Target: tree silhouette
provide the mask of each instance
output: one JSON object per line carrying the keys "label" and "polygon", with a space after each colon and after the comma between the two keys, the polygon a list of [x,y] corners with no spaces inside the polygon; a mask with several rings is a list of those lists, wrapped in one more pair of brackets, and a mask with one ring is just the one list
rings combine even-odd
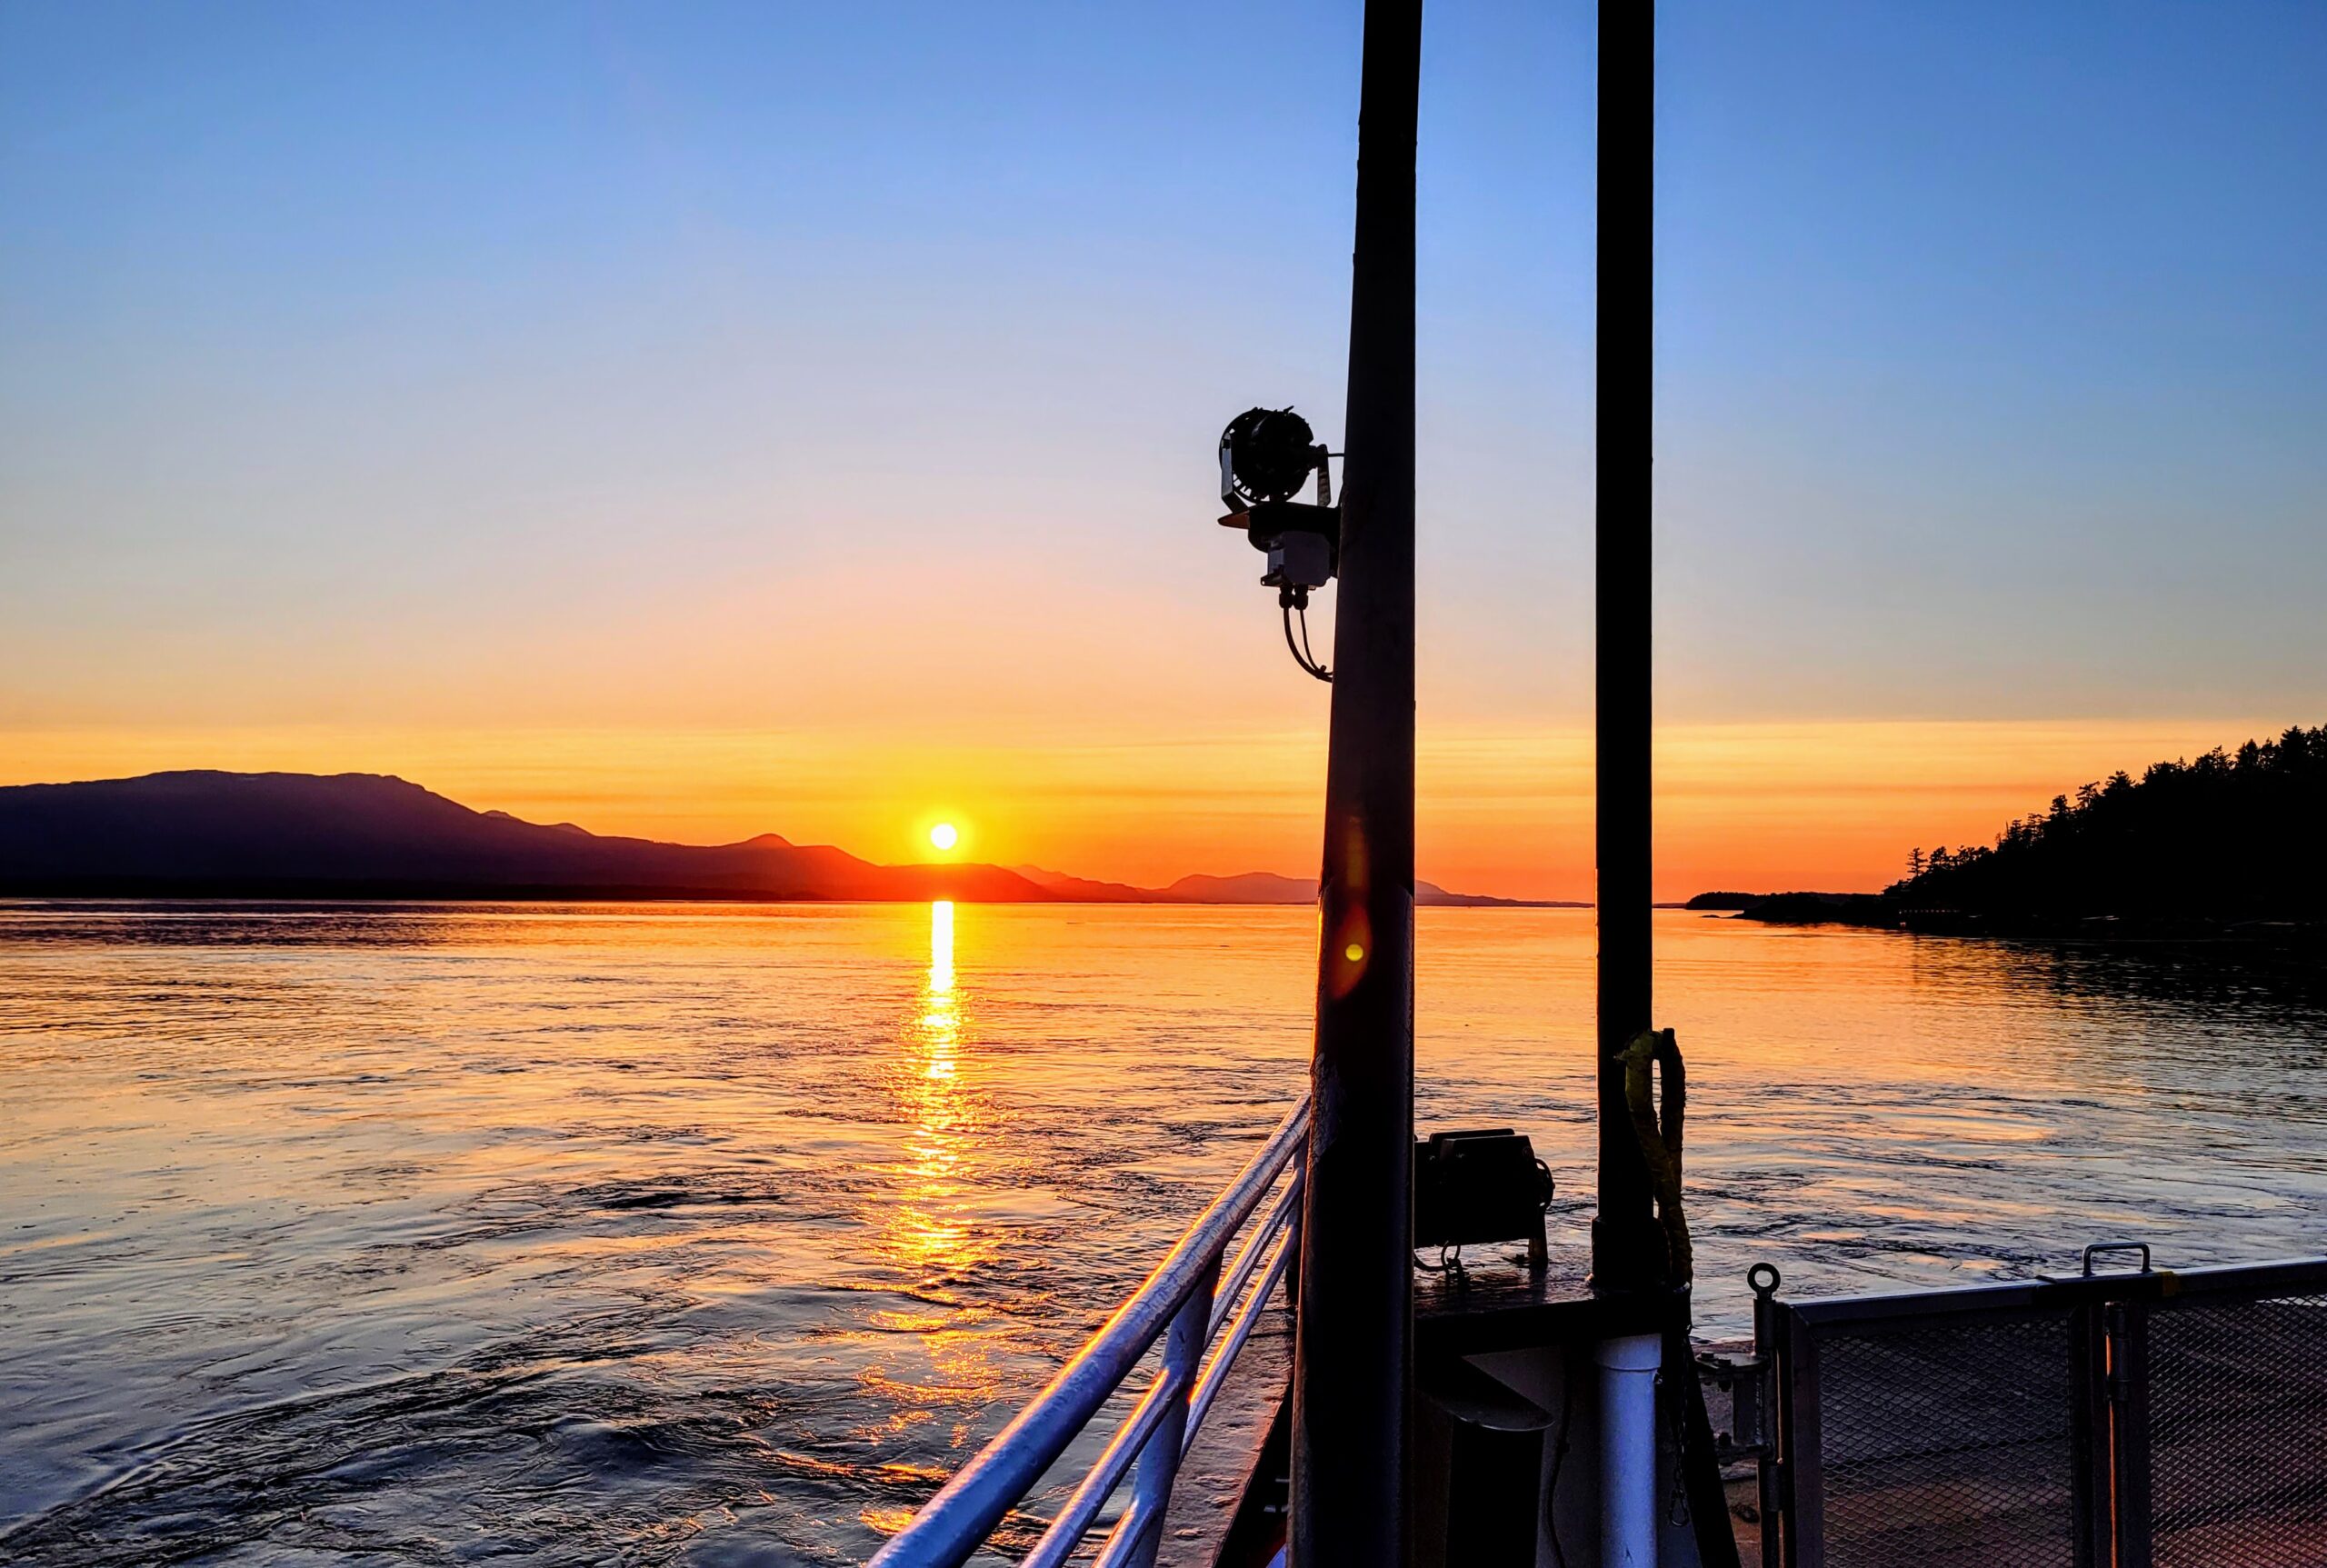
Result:
{"label": "tree silhouette", "polygon": [[2272,742],[2248,741],[2232,754],[2217,748],[2193,760],[2153,763],[2138,782],[2123,772],[2052,799],[2048,812],[2007,823],[1992,845],[1910,855],[1911,874],[1888,889],[1903,910],[2051,919],[2104,915],[2289,919],[2327,915],[2327,728],[2292,727]]}

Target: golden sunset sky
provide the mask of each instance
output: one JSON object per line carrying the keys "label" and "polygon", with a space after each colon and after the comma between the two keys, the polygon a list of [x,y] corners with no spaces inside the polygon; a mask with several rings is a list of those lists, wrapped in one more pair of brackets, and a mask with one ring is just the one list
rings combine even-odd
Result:
{"label": "golden sunset sky", "polygon": [[[1158,886],[1193,869],[1313,871],[1324,735],[1317,724],[1295,734],[1198,730],[996,744],[964,731],[921,741],[826,728],[787,734],[710,728],[512,731],[341,728],[45,730],[14,734],[9,782],[116,776],[189,764],[246,770],[337,771],[352,757],[392,759],[398,770],[471,805],[604,832],[708,844],[777,830],[798,843],[833,843],[882,862],[928,858],[927,829],[940,820],[960,826],[962,856]],[[2027,721],[1975,723],[1852,722],[1665,726],[1659,755],[1658,896],[1673,900],[1713,888],[1873,889],[1903,873],[1903,846],[1985,842],[1998,823],[2035,809],[2072,784],[2163,755],[2191,755],[2262,724]],[[1420,856],[1424,877],[1463,891],[1517,897],[1591,897],[1591,735],[1581,729],[1442,726],[1421,743]]]}
{"label": "golden sunset sky", "polygon": [[[396,773],[481,809],[698,843],[772,832],[889,862],[924,856],[932,821],[959,823],[967,857],[1131,882],[1316,864],[1325,698],[1286,658],[1257,555],[1213,523],[1217,431],[1250,404],[1296,404],[1337,446],[1346,325],[1358,7],[822,8],[687,6],[0,10],[0,784],[201,767]],[[2327,718],[2327,221],[2316,175],[2327,163],[2327,20],[2301,9],[2081,9],[1673,5],[1660,38],[1658,892],[1882,885],[1914,847],[1975,841],[2089,778]],[[1593,47],[1588,7],[1440,6],[1425,40],[1421,293],[1421,874],[1467,892],[1589,897]]]}

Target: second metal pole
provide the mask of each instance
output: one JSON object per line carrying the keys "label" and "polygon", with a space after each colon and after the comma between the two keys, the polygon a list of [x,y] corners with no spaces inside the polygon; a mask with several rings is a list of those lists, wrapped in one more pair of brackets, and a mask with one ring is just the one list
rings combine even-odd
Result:
{"label": "second metal pole", "polygon": [[1631,1290],[1658,1283],[1663,1272],[1663,1244],[1652,1213],[1649,1174],[1630,1119],[1620,1054],[1652,1017],[1652,503],[1654,26],[1653,0],[1607,0],[1599,8],[1599,85],[1597,294],[1595,788],[1598,1205],[1593,1229],[1593,1284],[1600,1290]]}

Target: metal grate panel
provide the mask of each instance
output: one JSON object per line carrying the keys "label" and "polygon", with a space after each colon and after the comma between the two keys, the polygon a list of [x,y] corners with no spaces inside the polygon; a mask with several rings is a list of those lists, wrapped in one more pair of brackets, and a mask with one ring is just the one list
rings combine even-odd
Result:
{"label": "metal grate panel", "polygon": [[1882,1328],[1861,1325],[1821,1331],[1817,1349],[1820,1469],[1823,1482],[1824,1563],[1837,1568],[2075,1568],[2071,1317],[2064,1312],[1972,1317],[1952,1323]]}
{"label": "metal grate panel", "polygon": [[2327,1295],[2302,1295],[2257,1300],[2169,1298],[2148,1309],[2152,1563],[2161,1568],[2327,1568]]}

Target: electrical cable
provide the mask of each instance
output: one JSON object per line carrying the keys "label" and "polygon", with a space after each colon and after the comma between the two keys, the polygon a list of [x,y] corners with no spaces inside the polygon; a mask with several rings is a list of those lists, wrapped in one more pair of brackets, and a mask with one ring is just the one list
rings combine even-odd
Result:
{"label": "electrical cable", "polygon": [[1332,672],[1317,663],[1308,650],[1304,604],[1300,606],[1302,614],[1302,633],[1300,640],[1296,643],[1293,627],[1294,603],[1289,595],[1280,599],[1285,638],[1290,652],[1303,669],[1319,681],[1330,683],[1333,679]]}
{"label": "electrical cable", "polygon": [[1303,650],[1312,666],[1324,673],[1323,677],[1330,682],[1331,674],[1315,656],[1312,650],[1309,630],[1306,624],[1306,604],[1305,600],[1297,603],[1295,607],[1300,624]]}

